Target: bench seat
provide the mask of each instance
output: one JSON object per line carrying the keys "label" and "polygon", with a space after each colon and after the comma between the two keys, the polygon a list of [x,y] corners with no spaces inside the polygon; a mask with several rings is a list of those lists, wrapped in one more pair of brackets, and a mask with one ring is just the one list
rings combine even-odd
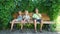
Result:
{"label": "bench seat", "polygon": [[[51,21],[43,21],[43,24],[53,24],[55,22]],[[33,23],[33,21],[28,21],[30,22],[23,22],[26,23]],[[21,23],[19,22],[14,22],[17,23]],[[39,22],[36,23],[39,24]],[[11,22],[10,21],[10,23],[11,23]]]}

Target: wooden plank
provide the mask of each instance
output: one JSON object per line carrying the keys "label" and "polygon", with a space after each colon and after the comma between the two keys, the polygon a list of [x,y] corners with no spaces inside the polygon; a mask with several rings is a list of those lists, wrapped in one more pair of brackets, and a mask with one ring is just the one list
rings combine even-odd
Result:
{"label": "wooden plank", "polygon": [[[43,24],[54,24],[54,22],[52,21],[43,21]],[[31,22],[23,22],[26,23],[33,23],[33,21],[29,21]],[[22,23],[20,22],[14,22],[17,23]],[[38,21],[37,24],[40,24]],[[10,23],[11,23],[11,22],[10,21]]]}

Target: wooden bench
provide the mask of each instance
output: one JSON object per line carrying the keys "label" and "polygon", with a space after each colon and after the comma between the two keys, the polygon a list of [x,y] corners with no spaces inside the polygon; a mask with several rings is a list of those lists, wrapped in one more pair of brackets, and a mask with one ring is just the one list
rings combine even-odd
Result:
{"label": "wooden bench", "polygon": [[[50,19],[48,15],[44,13],[40,14],[42,15],[43,24],[53,24],[53,21],[50,21]],[[34,23],[33,22],[32,17],[33,13],[29,13],[29,15],[31,19],[30,18],[31,21],[27,23]],[[18,15],[17,14],[16,12],[14,15],[13,13],[13,19],[16,19]],[[21,23],[19,22],[14,22],[17,23]],[[39,22],[36,23],[39,24]],[[22,15],[24,14],[23,12]],[[26,23],[28,22],[24,22]],[[10,21],[10,23],[11,23],[11,22]]]}

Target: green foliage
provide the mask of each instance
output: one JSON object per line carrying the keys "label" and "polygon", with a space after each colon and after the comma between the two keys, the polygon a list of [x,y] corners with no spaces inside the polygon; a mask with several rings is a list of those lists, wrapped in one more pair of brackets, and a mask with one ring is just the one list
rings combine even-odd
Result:
{"label": "green foliage", "polygon": [[[1,28],[5,28],[9,27],[9,25],[8,27],[9,23],[12,19],[12,15],[15,11],[16,12],[20,10],[23,11],[24,10],[28,10],[29,12],[33,12],[33,10],[36,6],[38,8],[40,13],[45,13],[49,16],[52,21],[56,19],[59,13],[58,14],[60,7],[60,0],[0,0],[0,23],[1,21],[0,26]],[[28,26],[30,26],[29,24]]]}
{"label": "green foliage", "polygon": [[12,9],[13,11],[14,5],[14,4],[13,0],[9,0],[9,1],[6,0],[2,1],[4,0],[0,1],[1,2],[0,5],[0,14],[1,24],[2,26],[1,27],[5,29],[6,28],[7,28],[9,21],[10,23],[11,17],[11,13],[12,11],[9,11]]}

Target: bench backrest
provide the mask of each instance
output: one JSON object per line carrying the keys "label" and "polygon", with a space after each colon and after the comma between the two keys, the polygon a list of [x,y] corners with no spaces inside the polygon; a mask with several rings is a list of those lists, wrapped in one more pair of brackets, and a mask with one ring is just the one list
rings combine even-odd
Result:
{"label": "bench backrest", "polygon": [[47,14],[43,13],[42,14],[42,19],[45,21],[50,21],[50,18]]}
{"label": "bench backrest", "polygon": [[[44,13],[40,14],[42,15],[42,20],[46,21],[50,21],[50,19],[48,15]],[[13,13],[13,18],[16,19],[18,15],[16,12],[14,15]],[[29,13],[29,15],[31,18],[32,20],[32,17],[33,13]],[[23,12],[22,15],[24,14]]]}

